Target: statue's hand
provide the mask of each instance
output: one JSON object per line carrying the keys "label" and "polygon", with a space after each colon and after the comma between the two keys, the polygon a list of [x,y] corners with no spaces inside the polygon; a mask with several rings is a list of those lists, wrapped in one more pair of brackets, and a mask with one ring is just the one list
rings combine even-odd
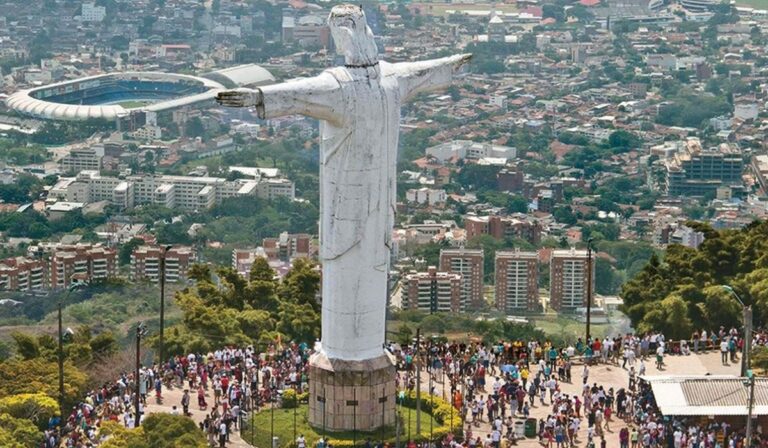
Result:
{"label": "statue's hand", "polygon": [[250,107],[261,106],[263,103],[263,98],[261,90],[255,89],[240,88],[238,89],[230,90],[219,92],[216,97],[217,104],[227,107]]}
{"label": "statue's hand", "polygon": [[468,63],[469,63],[473,56],[472,54],[459,54],[461,55],[456,55],[451,57],[453,65],[453,70],[457,70],[464,65]]}

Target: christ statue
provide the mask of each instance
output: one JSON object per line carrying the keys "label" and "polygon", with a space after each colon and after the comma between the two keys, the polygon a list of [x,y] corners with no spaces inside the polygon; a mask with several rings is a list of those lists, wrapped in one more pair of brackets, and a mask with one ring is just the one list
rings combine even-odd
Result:
{"label": "christ statue", "polygon": [[327,20],[336,48],[345,57],[344,65],[328,69],[316,76],[253,89],[243,88],[220,92],[216,99],[222,106],[255,108],[260,119],[299,114],[320,120],[320,259],[322,266],[322,330],[321,351],[330,359],[357,361],[382,356],[384,348],[388,274],[396,198],[396,163],[401,105],[419,93],[447,87],[459,68],[471,59],[467,54],[416,62],[389,63],[378,60],[378,50],[362,9],[352,5],[334,6]]}

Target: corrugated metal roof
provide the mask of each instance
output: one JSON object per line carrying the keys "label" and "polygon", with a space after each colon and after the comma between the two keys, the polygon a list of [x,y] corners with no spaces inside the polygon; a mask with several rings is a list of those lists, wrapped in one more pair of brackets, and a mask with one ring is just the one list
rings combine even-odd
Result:
{"label": "corrugated metal roof", "polygon": [[[744,379],[739,377],[719,376],[678,377],[670,376],[650,377],[646,376],[642,378],[650,383],[658,406],[662,414],[667,416],[682,415],[696,416],[723,415],[747,415],[748,409],[749,388],[744,384]],[[753,415],[768,415],[768,379],[755,379],[755,390],[753,410]]]}

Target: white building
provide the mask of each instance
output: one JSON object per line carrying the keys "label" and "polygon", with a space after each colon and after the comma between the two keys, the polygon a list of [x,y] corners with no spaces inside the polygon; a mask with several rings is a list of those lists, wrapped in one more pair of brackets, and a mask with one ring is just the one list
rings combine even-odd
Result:
{"label": "white building", "polygon": [[104,155],[104,145],[92,145],[92,146],[77,148],[72,148],[59,162],[62,172],[67,173],[77,173],[84,170],[99,170],[101,167],[101,162]]}
{"label": "white building", "polygon": [[445,190],[441,189],[432,189],[424,187],[419,189],[409,189],[406,193],[406,198],[407,202],[416,203],[421,205],[426,204],[432,206],[445,203],[447,196]]}
{"label": "white building", "polygon": [[453,140],[426,149],[426,154],[434,157],[442,162],[452,159],[468,159],[475,160],[487,157],[511,159],[516,158],[516,149],[511,147],[481,143],[465,140]]}
{"label": "white building", "polygon": [[679,225],[669,237],[669,244],[678,244],[696,249],[698,248],[705,238],[704,233],[693,229],[684,225]]}
{"label": "white building", "polygon": [[496,107],[503,109],[506,109],[507,105],[507,97],[504,95],[500,95],[496,94],[494,95],[490,95],[489,98],[489,104]]}
{"label": "white building", "polygon": [[96,6],[95,3],[82,3],[81,15],[83,22],[102,22],[106,16],[106,7],[102,6]]}
{"label": "white building", "polygon": [[753,120],[757,118],[759,113],[759,109],[757,103],[739,103],[734,106],[734,117],[745,121],[749,120]]}
{"label": "white building", "polygon": [[87,203],[99,201],[108,201],[122,208],[130,208],[136,205],[156,203],[170,208],[178,208],[191,211],[207,209],[229,197],[256,196],[267,199],[273,199],[280,196],[294,199],[294,187],[292,182],[286,179],[239,179],[234,181],[213,177],[132,175],[124,178],[102,176],[96,171],[86,170],[80,172],[76,178],[62,178],[51,190],[50,194],[55,197],[63,198],[67,200]]}

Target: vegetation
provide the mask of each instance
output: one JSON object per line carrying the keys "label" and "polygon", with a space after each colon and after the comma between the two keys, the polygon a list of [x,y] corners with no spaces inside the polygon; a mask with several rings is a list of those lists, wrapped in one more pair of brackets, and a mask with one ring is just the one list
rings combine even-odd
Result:
{"label": "vegetation", "polygon": [[425,312],[412,310],[403,310],[392,313],[391,318],[400,324],[396,338],[399,343],[409,343],[413,334],[413,328],[419,327],[425,335],[459,334],[476,336],[488,343],[493,343],[503,340],[549,340],[556,344],[562,342],[557,335],[548,335],[531,324],[512,323],[500,316],[492,316],[488,319],[480,320],[466,314],[444,313],[429,314]]}
{"label": "vegetation", "polygon": [[44,147],[40,145],[17,145],[13,140],[5,138],[0,138],[0,160],[13,165],[24,165],[45,162],[48,158],[48,150]]}
{"label": "vegetation", "polygon": [[195,288],[182,291],[176,294],[176,302],[183,314],[182,322],[170,328],[166,334],[166,351],[170,354],[197,352],[208,352],[224,345],[244,345],[258,343],[270,343],[279,338],[283,340],[314,341],[320,336],[320,310],[316,295],[319,289],[320,275],[311,261],[304,259],[294,261],[293,267],[282,281],[275,280],[275,273],[263,258],[257,258],[247,280],[230,268],[219,268],[216,273],[220,285],[214,284],[212,268],[202,265],[196,265],[190,268],[189,276],[197,282]]}
{"label": "vegetation", "polygon": [[[322,428],[314,428],[309,426],[307,418],[308,412],[307,405],[300,405],[295,411],[291,408],[276,409],[273,413],[266,410],[252,415],[252,421],[245,421],[241,435],[254,446],[271,446],[271,430],[264,430],[274,425],[274,435],[279,438],[281,448],[293,447],[294,433],[294,414],[296,418],[296,436],[303,435],[307,441],[308,446],[313,445],[321,437],[328,437],[330,444],[337,447],[351,447],[356,439],[357,446],[363,446],[368,438],[375,442],[383,438],[392,444],[396,439],[395,428],[389,427],[369,433],[359,431],[355,434],[351,431],[323,434]],[[400,434],[401,441],[406,441],[409,435],[416,442],[430,440],[430,433],[433,440],[441,439],[450,432],[453,423],[454,434],[461,434],[462,421],[458,411],[448,403],[437,397],[422,393],[421,432],[416,434],[415,390],[405,394],[404,399],[398,399],[397,404],[398,417],[401,421]]]}
{"label": "vegetation", "polygon": [[114,131],[115,127],[114,123],[105,119],[90,119],[85,121],[45,121],[38,131],[30,135],[15,131],[10,131],[6,134],[13,140],[16,145],[31,143],[43,145],[58,145],[85,139],[97,133],[105,133]]}
{"label": "vegetation", "polygon": [[119,423],[108,421],[101,423],[100,436],[109,438],[101,446],[105,448],[207,448],[208,446],[205,436],[192,419],[184,416],[161,413],[153,413],[142,420],[142,425],[135,429],[128,429]]}
{"label": "vegetation", "polygon": [[658,115],[656,119],[657,123],[671,126],[700,127],[704,121],[731,111],[731,106],[723,97],[719,97],[708,94],[699,94],[688,91],[682,91],[675,96],[668,98],[670,103],[660,108]]}
{"label": "vegetation", "polygon": [[722,285],[730,285],[745,303],[753,306],[756,326],[761,326],[768,322],[768,248],[768,222],[756,222],[740,230],[713,230],[709,225],[691,222],[687,225],[704,232],[705,239],[698,249],[677,245],[669,245],[662,259],[654,254],[646,266],[622,287],[622,295],[624,302],[622,309],[630,318],[634,327],[640,332],[658,330],[673,339],[690,337],[694,329],[716,330],[720,326],[739,326],[741,306]]}

